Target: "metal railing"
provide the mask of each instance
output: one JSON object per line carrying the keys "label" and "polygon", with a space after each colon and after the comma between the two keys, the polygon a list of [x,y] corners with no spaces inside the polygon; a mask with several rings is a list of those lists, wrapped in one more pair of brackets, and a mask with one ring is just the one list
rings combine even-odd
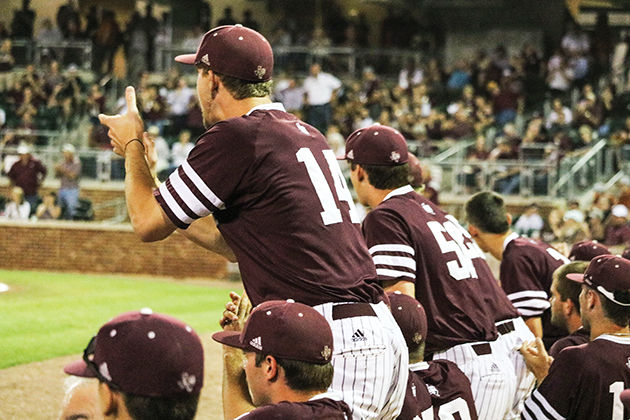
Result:
{"label": "metal railing", "polygon": [[21,67],[34,63],[37,64],[47,57],[57,60],[63,67],[73,64],[87,70],[91,69],[92,59],[92,42],[87,40],[78,40],[54,42],[41,42],[25,39],[16,39],[12,41],[12,53],[14,57],[16,66]]}
{"label": "metal railing", "polygon": [[579,193],[590,189],[597,182],[605,181],[613,175],[613,155],[612,151],[608,146],[607,140],[601,140],[580,156],[567,156],[561,161],[560,168],[561,175],[558,180],[551,188],[550,194],[555,196],[574,197]]}

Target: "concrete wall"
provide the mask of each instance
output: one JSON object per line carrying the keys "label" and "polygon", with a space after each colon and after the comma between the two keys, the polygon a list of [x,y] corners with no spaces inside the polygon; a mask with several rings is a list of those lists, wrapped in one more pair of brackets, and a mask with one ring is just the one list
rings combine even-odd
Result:
{"label": "concrete wall", "polygon": [[57,222],[44,221],[34,222],[20,222],[0,221],[0,268],[22,270],[45,270],[90,273],[115,273],[166,276],[182,278],[187,277],[222,278],[226,275],[226,263],[225,259],[194,244],[179,234],[175,233],[165,240],[153,243],[142,243],[136,236],[129,225],[120,225],[114,226],[97,223]]}

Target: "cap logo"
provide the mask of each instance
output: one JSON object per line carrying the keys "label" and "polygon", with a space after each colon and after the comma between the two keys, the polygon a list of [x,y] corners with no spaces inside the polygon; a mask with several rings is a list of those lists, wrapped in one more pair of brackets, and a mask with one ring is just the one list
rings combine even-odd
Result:
{"label": "cap logo", "polygon": [[266,73],[266,69],[263,67],[259,65],[255,71],[255,74],[258,79],[263,79],[263,78]]}
{"label": "cap logo", "polygon": [[201,59],[201,62],[207,66],[210,66],[210,63],[208,54],[204,54]]}
{"label": "cap logo", "polygon": [[353,150],[350,150],[347,154],[347,159],[353,160],[354,159],[354,155]]}
{"label": "cap logo", "polygon": [[401,154],[396,151],[392,151],[390,155],[390,160],[394,162],[399,162],[401,158]]}
{"label": "cap logo", "polygon": [[627,368],[630,369],[630,356],[627,360],[626,365]]}
{"label": "cap logo", "polygon": [[112,378],[108,370],[108,367],[106,362],[103,362],[99,367],[99,373],[109,381],[112,381]]}
{"label": "cap logo", "polygon": [[262,346],[261,337],[259,336],[257,337],[252,339],[249,343],[250,345],[260,351],[262,350]]}
{"label": "cap logo", "polygon": [[412,341],[416,344],[420,344],[422,340],[422,335],[419,333],[415,333],[412,339]]}
{"label": "cap logo", "polygon": [[193,391],[196,382],[196,378],[195,375],[191,375],[186,372],[182,372],[181,380],[177,382],[177,384],[181,389],[186,391],[189,393]]}
{"label": "cap logo", "polygon": [[326,360],[328,361],[330,359],[332,352],[332,350],[326,345],[321,352],[322,357]]}

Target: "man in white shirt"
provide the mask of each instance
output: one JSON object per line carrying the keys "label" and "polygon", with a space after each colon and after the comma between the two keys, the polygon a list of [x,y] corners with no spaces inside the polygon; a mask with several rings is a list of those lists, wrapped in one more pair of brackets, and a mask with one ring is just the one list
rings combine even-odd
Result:
{"label": "man in white shirt", "polygon": [[320,64],[316,63],[311,65],[310,70],[310,74],[304,81],[303,85],[306,110],[306,121],[325,134],[331,121],[332,115],[331,102],[342,85],[341,81],[334,76],[328,73],[322,72]]}

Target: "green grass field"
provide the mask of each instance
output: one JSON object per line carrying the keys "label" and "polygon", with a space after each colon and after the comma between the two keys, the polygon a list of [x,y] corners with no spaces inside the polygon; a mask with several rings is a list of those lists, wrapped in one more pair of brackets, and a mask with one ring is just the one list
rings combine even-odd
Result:
{"label": "green grass field", "polygon": [[[145,277],[69,274],[65,273],[31,272],[0,270],[0,282],[10,285],[10,292],[0,293],[0,369],[12,366],[69,354],[81,353],[91,338],[102,324],[122,312],[148,307],[155,311],[172,315],[188,323],[199,333],[219,330],[218,322],[230,289],[212,286],[180,283],[163,279],[153,280]],[[236,282],[232,290],[239,291],[242,286]]]}

